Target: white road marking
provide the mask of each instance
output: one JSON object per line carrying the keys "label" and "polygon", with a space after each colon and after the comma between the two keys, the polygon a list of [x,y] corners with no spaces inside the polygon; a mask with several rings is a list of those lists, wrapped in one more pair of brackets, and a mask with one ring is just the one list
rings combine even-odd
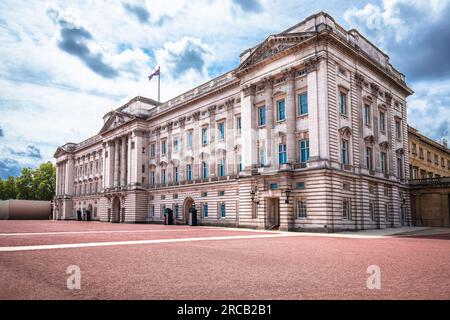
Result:
{"label": "white road marking", "polygon": [[[155,229],[153,230],[112,230],[106,231],[108,230],[90,231],[73,231],[49,232],[15,233],[0,233],[0,236],[25,236],[46,235],[54,235],[77,234],[88,234],[111,233],[136,233],[159,232],[169,232],[192,231],[192,229]],[[201,230],[218,230],[215,228],[201,228]]]}
{"label": "white road marking", "polygon": [[209,237],[178,238],[174,239],[143,240],[131,241],[102,242],[84,243],[63,244],[43,245],[22,246],[8,247],[0,247],[0,252],[7,252],[28,251],[41,250],[62,249],[73,248],[96,247],[109,246],[132,245],[158,244],[165,243],[189,242],[200,241],[232,240],[245,239],[250,239],[284,237],[297,236],[301,234],[297,233],[277,233],[279,234],[255,235],[229,236]]}

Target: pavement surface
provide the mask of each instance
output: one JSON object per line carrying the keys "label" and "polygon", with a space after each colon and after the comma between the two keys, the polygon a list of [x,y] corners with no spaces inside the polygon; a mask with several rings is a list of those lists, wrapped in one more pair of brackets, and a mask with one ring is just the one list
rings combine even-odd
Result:
{"label": "pavement surface", "polygon": [[[450,229],[408,228],[371,232],[328,234],[317,234],[206,227],[118,224],[66,221],[0,221],[0,299],[243,299],[450,299]],[[370,275],[367,271],[370,266],[378,266],[380,271],[380,289],[368,289],[367,282]],[[77,266],[80,271],[80,289],[69,289],[67,285],[77,274],[70,273],[70,266]]]}

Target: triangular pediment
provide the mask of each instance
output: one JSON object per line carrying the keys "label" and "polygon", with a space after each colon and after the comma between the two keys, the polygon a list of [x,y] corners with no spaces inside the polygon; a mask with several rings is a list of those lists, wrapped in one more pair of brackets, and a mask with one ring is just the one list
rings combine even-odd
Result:
{"label": "triangular pediment", "polygon": [[293,48],[303,42],[312,37],[317,33],[314,32],[304,32],[300,33],[283,34],[275,35],[270,35],[267,39],[254,49],[252,53],[242,62],[237,71],[242,71],[253,66],[257,65],[263,61],[270,58],[276,58],[280,54],[284,52],[288,52],[289,49]]}
{"label": "triangular pediment", "polygon": [[124,124],[130,121],[135,119],[136,118],[132,115],[118,111],[115,111],[108,119],[103,126],[99,133],[101,134],[111,130]]}

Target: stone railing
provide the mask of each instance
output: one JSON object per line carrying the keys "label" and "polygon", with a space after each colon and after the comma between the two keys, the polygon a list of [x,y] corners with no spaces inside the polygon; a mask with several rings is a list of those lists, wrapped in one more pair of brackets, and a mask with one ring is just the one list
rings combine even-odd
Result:
{"label": "stone railing", "polygon": [[443,177],[439,178],[430,178],[414,179],[410,179],[409,181],[409,185],[412,186],[439,186],[450,187],[450,177]]}

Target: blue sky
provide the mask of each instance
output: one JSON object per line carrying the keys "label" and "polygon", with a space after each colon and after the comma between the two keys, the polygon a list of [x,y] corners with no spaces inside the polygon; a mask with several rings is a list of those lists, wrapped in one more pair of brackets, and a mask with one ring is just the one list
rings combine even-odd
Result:
{"label": "blue sky", "polygon": [[450,19],[450,0],[409,1],[403,0],[369,1],[233,0],[127,1],[123,0],[57,1],[0,1],[0,161],[0,178],[19,174],[21,168],[50,160],[57,146],[69,141],[79,142],[99,132],[102,115],[136,95],[140,95],[156,98],[156,81],[148,82],[146,76],[152,70],[161,65],[162,79],[161,97],[166,100],[188,89],[237,66],[241,52],[265,39],[268,35],[278,33],[318,11],[327,11],[345,28],[356,28],[389,55],[394,66],[406,75],[408,84],[416,93],[408,99],[409,123],[433,139],[449,138],[450,109]]}

